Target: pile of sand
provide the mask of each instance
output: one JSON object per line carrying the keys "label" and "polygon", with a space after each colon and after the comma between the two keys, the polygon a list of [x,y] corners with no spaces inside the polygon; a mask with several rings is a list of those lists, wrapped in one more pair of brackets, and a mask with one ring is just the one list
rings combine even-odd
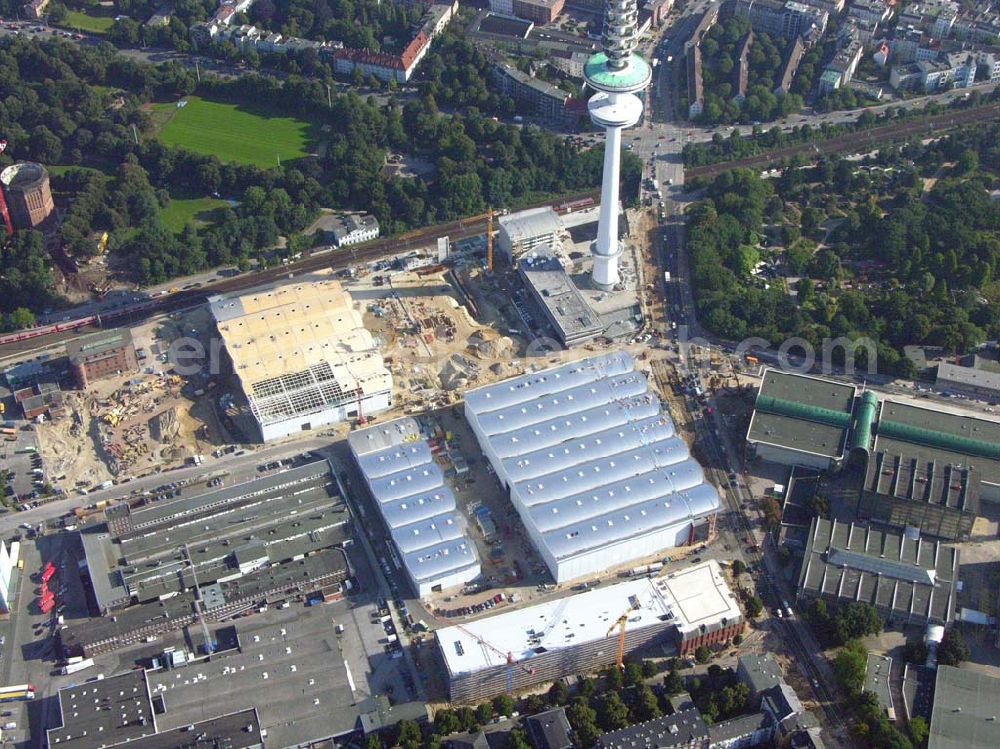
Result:
{"label": "pile of sand", "polygon": [[470,382],[478,378],[478,367],[461,354],[455,354],[447,359],[440,372],[439,377],[442,389],[449,391],[463,389],[468,386]]}
{"label": "pile of sand", "polygon": [[510,359],[513,355],[515,348],[513,340],[506,336],[491,337],[486,331],[478,331],[469,338],[469,349],[481,358],[490,359]]}

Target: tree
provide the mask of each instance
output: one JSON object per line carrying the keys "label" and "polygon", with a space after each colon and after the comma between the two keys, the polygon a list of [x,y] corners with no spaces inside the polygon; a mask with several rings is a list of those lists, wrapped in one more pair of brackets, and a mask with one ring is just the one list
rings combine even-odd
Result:
{"label": "tree", "polygon": [[481,703],[476,710],[476,719],[479,724],[482,725],[488,724],[494,717],[493,706],[489,703]]}
{"label": "tree", "polygon": [[576,698],[567,710],[567,718],[581,746],[586,747],[592,746],[600,732],[597,722],[597,712],[587,704],[586,700],[582,698]]}
{"label": "tree", "polygon": [[549,689],[548,696],[548,701],[551,706],[558,706],[567,705],[569,698],[569,691],[565,682],[561,680],[556,680]]}
{"label": "tree", "polygon": [[761,502],[761,509],[763,513],[765,526],[770,530],[777,528],[780,524],[781,518],[781,508],[778,502],[773,497],[765,497]]}
{"label": "tree", "polygon": [[433,727],[436,734],[444,736],[457,732],[461,729],[461,723],[455,711],[450,709],[441,709],[435,714]]}
{"label": "tree", "polygon": [[860,640],[852,640],[844,645],[834,659],[834,674],[845,691],[852,695],[858,695],[861,691],[865,678],[867,658],[867,652]]}
{"label": "tree", "polygon": [[627,707],[616,690],[604,694],[598,699],[596,708],[597,712],[598,723],[604,731],[611,731],[626,727],[629,723],[629,712]]}
{"label": "tree", "polygon": [[621,689],[624,684],[624,676],[623,671],[616,666],[612,666],[603,672],[607,688],[614,690]]}
{"label": "tree", "polygon": [[671,669],[664,678],[663,683],[665,693],[669,696],[672,696],[681,692],[684,691],[683,679],[675,669]]}
{"label": "tree", "polygon": [[733,645],[737,646],[741,645],[744,640],[744,637],[742,633],[737,633],[733,638]]}
{"label": "tree", "polygon": [[872,605],[865,602],[854,601],[840,606],[834,619],[834,627],[840,643],[845,643],[860,637],[881,633],[884,623],[876,610]]}
{"label": "tree", "polygon": [[747,615],[750,619],[757,619],[763,611],[763,602],[758,595],[753,595],[748,597],[745,604]]}
{"label": "tree", "polygon": [[656,719],[662,714],[657,697],[650,686],[644,684],[636,688],[631,714],[631,718],[633,723],[643,722]]}
{"label": "tree", "polygon": [[421,731],[420,727],[415,721],[409,720],[401,720],[397,726],[398,732],[397,744],[404,749],[419,749],[421,745]]}
{"label": "tree", "polygon": [[366,749],[383,749],[383,743],[381,737],[378,733],[373,732],[368,735],[365,743]]}
{"label": "tree", "polygon": [[643,677],[642,667],[640,663],[634,661],[630,661],[625,664],[624,679],[626,685],[630,686],[634,686],[642,683]]}
{"label": "tree", "polygon": [[697,662],[702,663],[708,662],[712,656],[712,651],[707,645],[700,645],[695,652],[695,658]]}
{"label": "tree", "polygon": [[744,562],[740,559],[735,559],[732,563],[732,572],[735,577],[738,577],[746,572],[746,566]]}
{"label": "tree", "polygon": [[522,728],[518,727],[511,730],[507,738],[506,749],[534,749],[528,740],[525,732]]}
{"label": "tree", "polygon": [[659,669],[658,668],[657,663],[650,659],[643,659],[641,663],[642,667],[642,676],[645,678],[650,678],[656,675]]}
{"label": "tree", "polygon": [[929,735],[929,727],[926,719],[922,716],[917,715],[910,719],[908,727],[914,746],[919,747],[925,746]]}
{"label": "tree", "polygon": [[938,664],[943,665],[956,666],[970,658],[970,650],[961,633],[955,627],[947,630],[940,644],[938,645],[937,656]]}
{"label": "tree", "polygon": [[496,696],[493,701],[493,709],[496,715],[501,716],[511,716],[516,709],[516,704],[513,698],[505,694]]}
{"label": "tree", "polygon": [[525,712],[533,715],[542,712],[548,708],[544,698],[537,694],[533,693],[528,695],[525,699]]}

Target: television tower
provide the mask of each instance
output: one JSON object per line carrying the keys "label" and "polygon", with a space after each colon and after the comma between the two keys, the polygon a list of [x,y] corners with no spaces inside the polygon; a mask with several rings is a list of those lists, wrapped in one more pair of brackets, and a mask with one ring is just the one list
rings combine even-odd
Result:
{"label": "television tower", "polygon": [[637,45],[637,0],[607,0],[603,37],[602,51],[592,56],[585,65],[584,76],[587,84],[597,92],[588,102],[590,117],[595,124],[604,128],[606,132],[598,236],[592,250],[594,258],[593,281],[598,288],[610,290],[620,281],[618,262],[621,252],[618,239],[620,157],[622,129],[636,125],[642,116],[643,103],[634,93],[645,89],[651,79],[651,66],[634,52]]}

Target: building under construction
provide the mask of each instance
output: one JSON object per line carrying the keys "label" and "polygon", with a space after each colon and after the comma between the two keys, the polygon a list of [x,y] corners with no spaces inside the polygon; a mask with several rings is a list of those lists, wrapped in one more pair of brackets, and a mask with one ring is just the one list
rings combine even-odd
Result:
{"label": "building under construction", "polygon": [[106,510],[107,524],[82,532],[86,566],[96,603],[104,616],[59,630],[65,651],[88,656],[108,651],[197,622],[199,614],[214,622],[265,603],[292,597],[319,594],[342,583],[351,574],[343,547],[350,541],[350,518],[344,502],[336,496],[327,462],[312,461],[256,480],[187,497],[164,499],[141,498],[117,504]]}
{"label": "building under construction", "polygon": [[621,657],[648,646],[662,644],[684,656],[701,645],[722,644],[743,630],[744,620],[736,598],[727,585],[717,562],[713,560],[653,579],[643,578],[600,588],[465,624],[438,629],[435,635],[447,675],[451,702],[478,703],[505,692],[516,692],[570,675],[591,673],[615,663]]}
{"label": "building under construction", "polygon": [[353,418],[362,421],[367,416],[392,406],[392,378],[371,334],[363,327],[361,314],[354,308],[353,300],[328,269],[299,277],[292,283],[252,290],[240,295],[210,297],[210,308],[234,375],[238,378],[247,399],[255,436],[264,442]]}

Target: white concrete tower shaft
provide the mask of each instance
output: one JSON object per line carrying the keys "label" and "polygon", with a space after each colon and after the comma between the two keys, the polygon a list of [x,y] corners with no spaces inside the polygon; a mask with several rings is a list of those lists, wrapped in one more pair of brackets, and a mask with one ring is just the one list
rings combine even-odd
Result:
{"label": "white concrete tower shaft", "polygon": [[621,130],[633,126],[642,118],[643,102],[633,94],[645,88],[652,77],[649,64],[633,52],[637,43],[637,0],[607,0],[603,44],[603,51],[590,58],[585,66],[585,80],[596,92],[587,104],[592,121],[606,131],[598,237],[592,249],[594,259],[593,282],[598,288],[611,290],[620,280],[618,262],[621,252],[618,239]]}

